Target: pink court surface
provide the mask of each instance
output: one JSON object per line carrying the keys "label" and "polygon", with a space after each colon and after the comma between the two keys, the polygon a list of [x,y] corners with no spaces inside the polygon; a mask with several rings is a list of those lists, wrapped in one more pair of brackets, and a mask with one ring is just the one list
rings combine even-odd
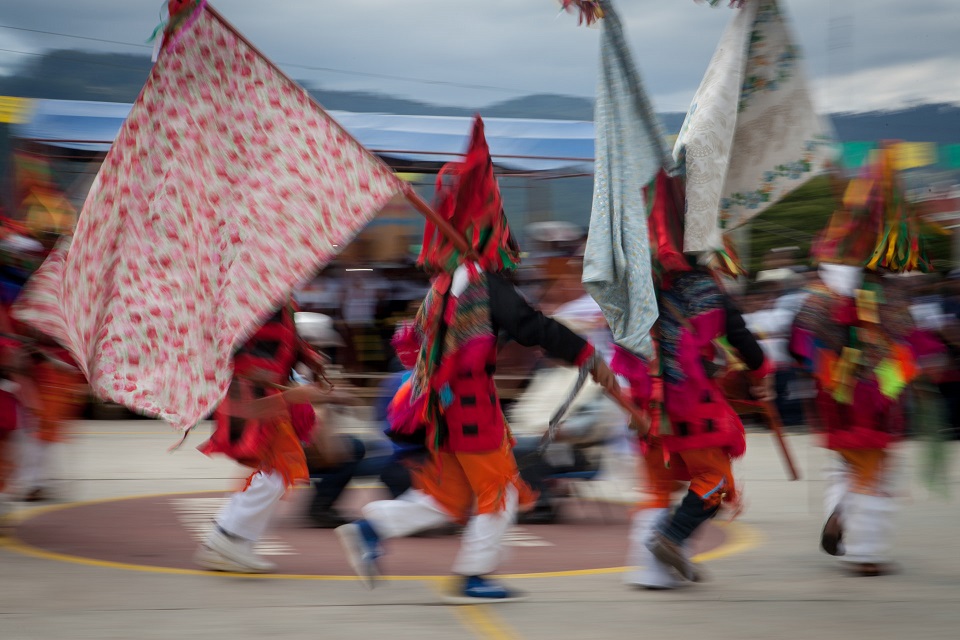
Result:
{"label": "pink court surface", "polygon": [[[125,569],[179,573],[197,569],[190,558],[230,493],[205,492],[197,493],[155,495],[57,505],[35,511],[22,520],[14,533],[14,548],[27,553],[61,560],[110,566]],[[563,505],[561,521],[549,525],[517,525],[507,535],[508,554],[500,573],[517,576],[530,575],[612,572],[625,565],[630,507],[620,504],[569,500]],[[303,517],[311,491],[299,490],[283,503],[274,525],[256,550],[277,564],[279,570],[271,576],[328,579],[353,576],[332,530],[310,528]],[[387,577],[410,578],[448,575],[459,544],[458,535],[433,535],[388,541],[382,568]],[[694,551],[701,554],[725,546],[730,530],[710,524],[695,541]],[[382,496],[378,489],[348,489],[343,510],[348,515],[356,515],[361,504]]]}

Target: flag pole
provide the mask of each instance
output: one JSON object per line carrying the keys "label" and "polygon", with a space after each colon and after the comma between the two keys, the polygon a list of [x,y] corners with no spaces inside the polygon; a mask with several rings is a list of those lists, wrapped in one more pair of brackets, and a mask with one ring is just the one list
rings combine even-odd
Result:
{"label": "flag pole", "polygon": [[462,255],[470,254],[470,248],[463,235],[456,231],[448,221],[440,216],[433,208],[420,197],[409,183],[405,183],[403,187],[403,194],[410,204],[429,221],[439,229]]}

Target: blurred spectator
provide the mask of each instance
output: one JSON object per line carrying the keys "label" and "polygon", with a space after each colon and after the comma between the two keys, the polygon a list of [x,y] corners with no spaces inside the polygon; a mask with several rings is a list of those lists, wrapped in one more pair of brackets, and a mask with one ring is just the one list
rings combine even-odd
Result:
{"label": "blurred spectator", "polygon": [[[802,402],[795,394],[797,378],[793,360],[788,350],[789,338],[793,322],[802,297],[792,293],[793,298],[788,300],[786,304],[780,304],[785,297],[779,295],[783,289],[783,280],[772,279],[755,284],[745,298],[743,318],[747,327],[756,337],[766,356],[775,368],[776,405],[785,426],[795,426],[803,423]],[[792,272],[788,273],[787,278],[792,278]]]}
{"label": "blurred spectator", "polygon": [[[331,425],[329,407],[335,405],[356,405],[357,401],[341,383],[325,396],[317,412],[317,424],[310,441],[303,444],[309,475],[315,491],[306,515],[313,525],[320,528],[334,528],[346,522],[334,506],[356,473],[357,467],[366,454],[365,444],[357,438],[337,433],[335,425]],[[320,355],[329,360],[328,350],[343,346],[343,340],[334,328],[332,319],[322,314],[306,312],[297,312],[295,318],[297,331],[301,338]],[[310,379],[294,371],[291,376],[295,382],[302,384],[310,383]]]}

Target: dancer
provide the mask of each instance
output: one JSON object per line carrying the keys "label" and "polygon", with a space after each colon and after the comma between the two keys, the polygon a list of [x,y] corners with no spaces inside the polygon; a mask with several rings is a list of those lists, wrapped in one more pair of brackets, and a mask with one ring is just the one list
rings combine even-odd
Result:
{"label": "dancer", "polygon": [[835,453],[827,472],[826,519],[819,546],[829,555],[840,556],[856,575],[873,576],[888,572],[893,535],[893,515],[896,507],[893,495],[894,459],[890,450],[904,433],[903,392],[916,376],[916,360],[909,344],[914,331],[906,300],[897,299],[898,291],[883,284],[881,274],[931,268],[913,208],[906,203],[894,173],[892,150],[884,147],[875,154],[874,161],[845,190],[843,205],[834,214],[812,250],[819,263],[820,282],[812,285],[794,324],[790,347],[793,355],[817,382],[816,412],[824,446]]}
{"label": "dancer", "polygon": [[[748,331],[738,310],[720,289],[710,272],[693,260],[689,271],[671,274],[663,282],[659,297],[661,315],[655,328],[656,353],[648,368],[624,350],[618,349],[612,367],[631,381],[631,395],[637,406],[650,406],[652,424],[641,440],[642,466],[647,498],[639,506],[631,531],[631,564],[640,568],[628,576],[627,583],[650,588],[671,588],[679,584],[671,568],[684,580],[697,581],[701,577],[689,561],[685,547],[690,537],[703,523],[715,516],[724,503],[738,510],[738,491],[732,472],[732,460],[745,454],[746,443],[743,425],[714,380],[715,340],[725,338],[747,368],[755,399],[768,401],[772,396],[772,370],[754,336]],[[671,514],[672,494],[683,486],[689,482],[686,495]]]}
{"label": "dancer", "polygon": [[[531,507],[535,497],[520,478],[512,451],[512,439],[498,399],[493,375],[496,365],[497,337],[501,332],[525,346],[541,346],[552,356],[591,370],[596,382],[613,391],[616,380],[602,359],[594,357],[594,347],[568,329],[531,308],[503,273],[516,267],[519,254],[508,227],[483,130],[482,120],[477,116],[465,161],[445,166],[438,178],[438,210],[471,244],[471,255],[462,255],[428,224],[420,262],[437,275],[408,335],[410,341],[420,340],[418,360],[407,395],[400,395],[393,408],[394,431],[407,433],[418,428],[430,449],[430,457],[416,475],[414,488],[396,500],[372,502],[363,508],[363,519],[336,529],[351,564],[367,585],[372,587],[384,539],[406,536],[453,521],[468,522],[453,570],[460,578],[456,592],[445,598],[451,602],[489,602],[515,599],[518,594],[489,578],[501,559],[502,538],[520,507]],[[447,175],[453,178],[450,184],[442,184]]]}
{"label": "dancer", "polygon": [[30,419],[38,405],[36,389],[25,372],[24,359],[20,342],[6,337],[0,337],[0,535],[4,534],[9,524],[7,517],[10,509],[11,496],[9,492],[17,467],[17,457],[14,450],[14,432]]}
{"label": "dancer", "polygon": [[30,503],[49,499],[49,485],[52,474],[51,456],[55,445],[68,439],[66,422],[80,418],[87,391],[87,386],[84,376],[67,350],[61,347],[45,336],[39,335],[32,351],[30,374],[35,384],[38,398],[35,427],[24,430],[22,464],[20,482],[25,490],[24,501]]}
{"label": "dancer", "polygon": [[297,362],[302,361],[322,377],[323,361],[297,336],[292,305],[284,305],[234,355],[234,379],[227,397],[215,413],[215,430],[211,439],[198,448],[207,455],[223,454],[252,469],[243,489],[234,495],[215,520],[215,526],[194,556],[194,561],[202,567],[213,570],[249,573],[273,572],[275,565],[254,552],[254,546],[266,531],[277,504],[293,484],[310,481],[302,442],[308,439],[317,418],[310,403],[323,401],[324,393],[315,383],[287,389],[291,372]]}
{"label": "dancer", "polygon": [[915,362],[901,326],[909,316],[880,303],[882,292],[878,276],[871,274],[865,280],[862,266],[824,263],[819,266],[822,282],[809,287],[810,293],[795,322],[791,350],[813,376],[817,385],[816,412],[824,446],[835,453],[826,469],[825,520],[820,543],[823,552],[840,557],[856,575],[876,576],[889,570],[893,533],[893,516],[896,507],[893,495],[894,466],[890,448],[902,437],[904,422],[901,393],[914,376]]}

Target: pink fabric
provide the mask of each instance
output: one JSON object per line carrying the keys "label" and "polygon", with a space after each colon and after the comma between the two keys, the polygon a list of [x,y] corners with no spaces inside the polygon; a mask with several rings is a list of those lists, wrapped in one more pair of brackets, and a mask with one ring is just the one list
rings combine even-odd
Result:
{"label": "pink fabric", "polygon": [[946,355],[948,352],[946,345],[933,333],[929,331],[915,330],[908,337],[908,342],[915,358],[920,360],[934,356]]}
{"label": "pink fabric", "polygon": [[161,417],[186,430],[212,411],[225,395],[231,376],[231,353],[296,286],[332,258],[403,186],[387,167],[353,140],[300,87],[282,75],[229,27],[205,9],[162,53],[92,186],[70,245],[59,247],[27,286],[13,314],[51,336],[70,349],[97,395],[143,413]]}
{"label": "pink fabric", "polygon": [[391,343],[403,367],[407,369],[412,369],[416,366],[416,362],[422,345],[422,340],[413,323],[409,323],[404,325],[397,330],[392,338]]}
{"label": "pink fabric", "polygon": [[640,407],[645,407],[652,397],[652,381],[645,360],[616,344],[614,348],[614,354],[611,360],[610,367],[612,371],[626,379],[630,387],[630,397],[634,404]]}
{"label": "pink fabric", "polygon": [[904,425],[902,409],[899,404],[891,401],[881,393],[875,381],[860,381],[854,392],[853,403],[849,405],[839,403],[826,392],[821,391],[816,400],[818,412],[822,422],[820,426],[826,433],[826,447],[830,449],[884,449],[899,440],[903,433]]}

